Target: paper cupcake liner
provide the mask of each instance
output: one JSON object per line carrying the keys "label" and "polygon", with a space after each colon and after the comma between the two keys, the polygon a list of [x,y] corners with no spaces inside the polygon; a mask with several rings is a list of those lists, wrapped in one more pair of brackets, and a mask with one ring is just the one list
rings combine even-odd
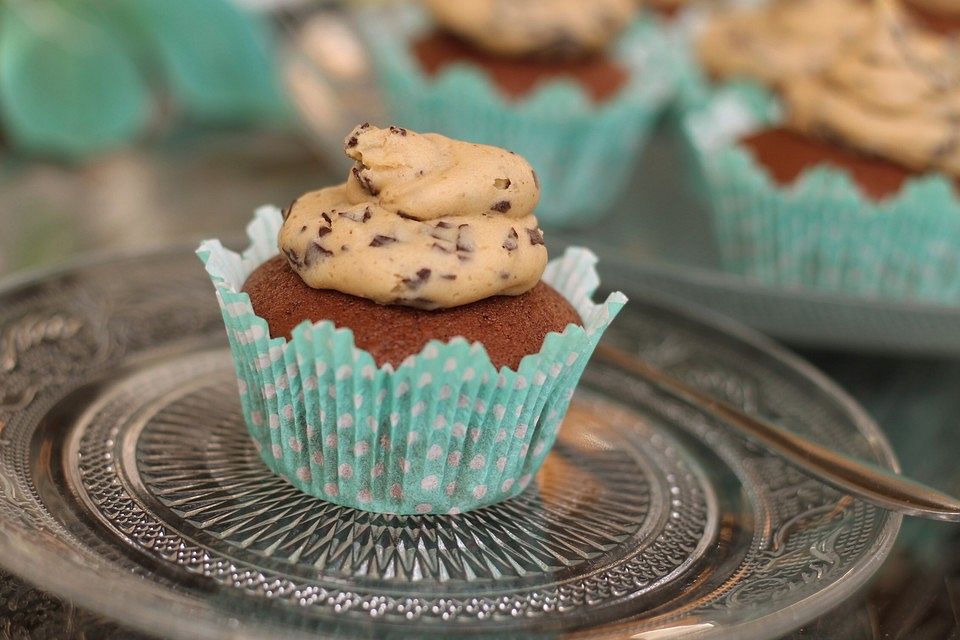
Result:
{"label": "paper cupcake liner", "polygon": [[668,42],[649,20],[637,24],[621,41],[614,54],[631,71],[632,79],[618,94],[602,105],[596,105],[578,84],[564,80],[551,81],[516,103],[505,99],[482,69],[464,64],[451,65],[434,78],[426,76],[410,52],[409,42],[428,26],[422,13],[408,8],[396,12],[396,19],[384,19],[382,15],[365,21],[365,31],[375,65],[394,121],[417,130],[438,132],[451,137],[508,148],[524,156],[536,170],[543,186],[538,218],[544,226],[584,226],[609,211],[626,186],[647,136],[672,93],[673,81]]}
{"label": "paper cupcake liner", "polygon": [[899,194],[878,203],[862,195],[847,171],[825,165],[806,171],[789,187],[780,187],[736,140],[747,132],[775,125],[781,118],[775,99],[755,86],[737,85],[720,90],[704,109],[690,113],[684,124],[710,199],[714,226],[724,269],[777,286],[801,286],[849,294],[895,300],[907,299],[949,304],[960,303],[960,202],[947,178],[936,173],[908,180]]}
{"label": "paper cupcake liner", "polygon": [[585,324],[547,335],[540,352],[523,358],[518,370],[495,369],[482,345],[457,338],[447,343],[434,341],[396,367],[378,367],[370,353],[356,348],[351,330],[335,328],[332,322],[303,323],[294,330],[292,340],[270,338],[266,321],[254,313],[248,295],[240,291],[250,272],[277,253],[276,237],[283,220],[279,209],[264,206],[247,229],[252,244],[241,256],[224,248],[217,240],[204,241],[198,251],[216,288],[235,365],[244,418],[265,465],[304,492],[334,503],[370,511],[401,514],[462,512],[500,501],[520,493],[530,482],[552,446],[578,380],[599,338],[626,301],[622,293],[611,294],[602,305],[589,299],[599,284],[593,253],[573,248],[549,264],[543,277],[575,306]]}

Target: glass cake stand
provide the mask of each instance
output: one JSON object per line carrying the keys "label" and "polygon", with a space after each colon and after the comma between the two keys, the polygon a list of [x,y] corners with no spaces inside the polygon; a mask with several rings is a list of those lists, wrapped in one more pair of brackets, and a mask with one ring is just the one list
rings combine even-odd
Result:
{"label": "glass cake stand", "polygon": [[[613,638],[710,637],[773,638],[813,619],[856,591],[878,569],[895,541],[901,518],[843,495],[731,434],[727,428],[599,358],[590,363],[554,451],[531,487],[517,499],[463,515],[412,517],[375,515],[334,506],[302,494],[264,468],[245,432],[219,312],[206,274],[188,248],[96,259],[6,285],[0,300],[0,566],[108,620],[170,638],[363,637],[556,637]],[[605,340],[712,394],[830,446],[896,469],[896,461],[880,430],[855,403],[817,372],[763,338],[717,320],[705,320],[650,298],[633,299]]]}

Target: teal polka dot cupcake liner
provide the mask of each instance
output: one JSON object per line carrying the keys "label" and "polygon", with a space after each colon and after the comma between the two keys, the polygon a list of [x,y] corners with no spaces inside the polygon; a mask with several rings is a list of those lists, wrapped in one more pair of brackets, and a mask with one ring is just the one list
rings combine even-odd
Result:
{"label": "teal polka dot cupcake liner", "polygon": [[410,42],[430,26],[423,13],[407,6],[387,19],[378,14],[364,21],[364,31],[393,121],[415,130],[438,132],[451,137],[507,148],[524,156],[537,172],[543,187],[538,217],[543,226],[585,226],[609,211],[626,187],[647,137],[672,95],[675,71],[669,38],[650,20],[639,21],[619,42],[613,53],[633,76],[625,88],[604,104],[597,106],[579,85],[566,80],[552,80],[517,102],[505,99],[482,69],[464,64],[453,64],[433,78],[426,75],[410,51]]}
{"label": "teal polka dot cupcake liner", "polygon": [[600,336],[627,300],[621,293],[612,293],[602,305],[590,300],[599,283],[595,256],[585,249],[571,249],[548,265],[543,279],[565,296],[578,311],[584,323],[547,336],[539,353],[525,357],[517,370],[495,368],[482,345],[457,338],[447,343],[433,341],[397,367],[377,366],[371,354],[355,346],[352,332],[325,321],[296,326],[291,340],[270,337],[266,321],[255,314],[242,285],[255,268],[278,253],[275,240],[283,219],[277,207],[262,207],[248,227],[251,244],[241,255],[226,249],[216,240],[204,241],[197,251],[216,289],[235,365],[244,419],[265,465],[306,493],[337,504],[375,512],[399,514],[458,513],[517,496],[530,483],[553,444],[577,382]]}
{"label": "teal polka dot cupcake liner", "polygon": [[755,85],[737,84],[723,87],[700,109],[692,111],[684,118],[684,131],[709,201],[715,234],[725,270],[779,287],[805,287],[857,296],[893,300],[913,300],[952,305],[960,304],[960,201],[947,177],[935,173],[907,180],[900,193],[879,203],[863,196],[847,171],[823,165],[806,171],[791,186],[780,187],[737,140],[747,133],[775,125],[782,120],[781,108],[773,96]]}

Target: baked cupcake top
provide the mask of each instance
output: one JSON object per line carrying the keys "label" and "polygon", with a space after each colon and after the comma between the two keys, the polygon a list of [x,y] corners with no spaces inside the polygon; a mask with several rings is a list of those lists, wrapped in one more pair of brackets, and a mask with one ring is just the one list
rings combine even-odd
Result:
{"label": "baked cupcake top", "polygon": [[761,7],[734,11],[715,16],[698,41],[698,55],[706,70],[715,78],[746,77],[774,86],[794,76],[819,70],[848,42],[862,32],[869,22],[869,4],[863,0],[776,0]]}
{"label": "baked cupcake top", "polygon": [[386,304],[396,304],[426,309],[451,308],[496,295],[520,295],[538,284],[547,262],[547,252],[534,210],[541,194],[535,171],[521,156],[499,148],[453,140],[437,134],[421,134],[394,126],[383,129],[364,124],[356,128],[345,140],[345,153],[356,162],[345,183],[305,194],[288,206],[277,242],[290,265],[311,288],[334,290]]}
{"label": "baked cupcake top", "polygon": [[487,52],[504,56],[576,57],[600,50],[617,36],[631,21],[639,9],[635,0],[424,0],[425,4],[442,27]]}
{"label": "baked cupcake top", "polygon": [[853,148],[895,161],[912,170],[937,169],[960,176],[960,43],[912,25],[894,0],[879,0],[869,28],[853,45],[843,52],[819,75],[793,79],[784,86],[789,126],[811,136],[838,139]]}

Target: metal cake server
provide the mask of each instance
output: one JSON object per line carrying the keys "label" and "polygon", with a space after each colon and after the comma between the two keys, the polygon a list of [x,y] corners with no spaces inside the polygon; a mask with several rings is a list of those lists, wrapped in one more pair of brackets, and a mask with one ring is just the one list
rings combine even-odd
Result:
{"label": "metal cake server", "polygon": [[728,403],[708,395],[612,346],[601,344],[596,349],[596,356],[630,372],[657,388],[705,413],[823,482],[879,507],[906,515],[941,521],[960,522],[960,500],[879,466],[857,459],[798,435],[763,419],[750,415]]}

